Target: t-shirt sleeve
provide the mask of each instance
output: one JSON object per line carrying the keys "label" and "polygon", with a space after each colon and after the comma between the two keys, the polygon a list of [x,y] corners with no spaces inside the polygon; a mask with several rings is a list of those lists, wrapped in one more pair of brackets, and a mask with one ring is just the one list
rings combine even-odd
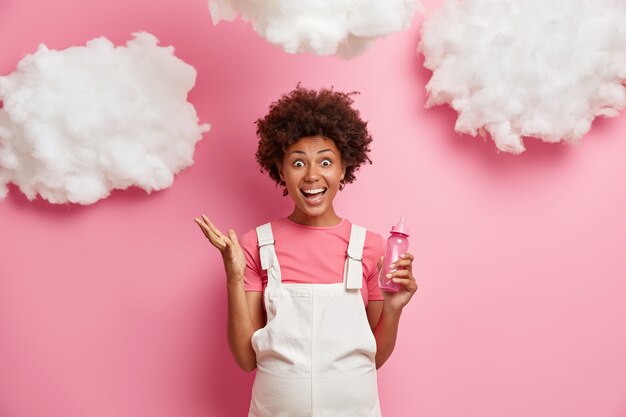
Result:
{"label": "t-shirt sleeve", "polygon": [[261,292],[263,289],[263,273],[260,263],[260,259],[257,242],[256,230],[254,229],[241,236],[240,243],[243,250],[246,263],[246,267],[244,273],[244,287],[245,291],[257,291]]}
{"label": "t-shirt sleeve", "polygon": [[384,298],[378,284],[378,262],[380,257],[384,255],[384,243],[382,237],[375,233],[367,231],[363,254],[364,268],[364,274],[366,278],[366,282],[368,291],[368,301],[379,300],[383,300]]}

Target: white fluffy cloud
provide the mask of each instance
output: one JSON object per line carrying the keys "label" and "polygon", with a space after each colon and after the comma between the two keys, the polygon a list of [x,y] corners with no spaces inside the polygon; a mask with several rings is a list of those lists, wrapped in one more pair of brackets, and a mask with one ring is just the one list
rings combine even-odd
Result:
{"label": "white fluffy cloud", "polygon": [[424,23],[420,48],[425,58],[424,66],[434,72],[427,85],[428,97],[427,106],[448,104],[458,112],[455,130],[473,135],[488,133],[501,151],[518,154],[524,151],[522,137],[534,137],[549,142],[578,142],[589,130],[595,116],[615,117],[626,104],[626,0],[446,0]]}
{"label": "white fluffy cloud", "polygon": [[8,192],[7,183],[12,182],[31,200],[38,194],[49,202],[89,204],[108,196],[112,189],[124,189],[130,186],[140,187],[149,192],[166,188],[172,184],[174,175],[191,164],[195,145],[209,128],[207,124],[199,125],[195,109],[187,100],[187,94],[195,84],[196,73],[194,68],[173,55],[173,47],[159,47],[157,39],[149,33],[138,33],[123,46],[115,47],[107,38],[97,38],[82,46],[56,51],[41,45],[35,54],[24,56],[12,74],[0,78],[0,95],[4,109],[0,109],[0,198],[4,198]]}
{"label": "white fluffy cloud", "polygon": [[350,58],[362,53],[374,39],[408,28],[420,0],[267,0],[263,1],[247,0],[209,0],[209,9],[215,25],[221,20],[233,20],[238,13],[246,20],[251,21],[255,31],[272,44],[281,46],[288,53],[312,52],[319,55],[336,55],[346,58]]}

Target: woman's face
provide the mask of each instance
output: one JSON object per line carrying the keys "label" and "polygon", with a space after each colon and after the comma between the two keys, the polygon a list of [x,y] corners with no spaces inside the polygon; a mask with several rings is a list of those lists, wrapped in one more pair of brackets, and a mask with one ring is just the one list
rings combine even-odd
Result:
{"label": "woman's face", "polygon": [[340,152],[332,140],[319,136],[302,138],[288,148],[285,152],[282,164],[278,164],[279,172],[296,207],[294,213],[303,220],[309,218],[318,218],[316,224],[326,219],[333,221],[336,217],[332,205],[333,200],[339,188],[340,182],[345,174]]}

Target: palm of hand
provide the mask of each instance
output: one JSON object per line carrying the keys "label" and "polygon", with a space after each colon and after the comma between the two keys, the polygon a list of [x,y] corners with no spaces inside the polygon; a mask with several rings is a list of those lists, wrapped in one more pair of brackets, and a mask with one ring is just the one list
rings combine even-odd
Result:
{"label": "palm of hand", "polygon": [[226,271],[228,276],[242,277],[244,273],[246,265],[244,254],[242,248],[238,245],[231,244],[226,246],[222,253],[223,260]]}
{"label": "palm of hand", "polygon": [[209,242],[221,252],[228,282],[238,282],[242,280],[245,269],[246,263],[243,251],[239,243],[235,232],[231,228],[228,232],[228,235],[223,234],[220,230],[211,223],[207,216],[203,215],[194,219]]}

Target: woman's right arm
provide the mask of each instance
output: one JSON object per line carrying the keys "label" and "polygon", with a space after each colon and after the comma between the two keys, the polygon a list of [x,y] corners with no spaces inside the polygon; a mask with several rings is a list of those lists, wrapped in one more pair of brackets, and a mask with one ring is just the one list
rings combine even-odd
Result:
{"label": "woman's right arm", "polygon": [[195,220],[207,238],[221,253],[227,278],[228,316],[228,341],[229,347],[238,366],[249,373],[256,368],[256,355],[252,347],[251,340],[253,333],[258,329],[264,326],[264,322],[261,292],[245,292],[243,276],[246,265],[244,254],[234,231],[229,229],[228,236],[221,233],[210,221],[207,216],[203,215]]}
{"label": "woman's right arm", "polygon": [[228,341],[230,349],[238,366],[246,372],[250,372],[256,368],[256,355],[251,342],[252,335],[258,329],[265,325],[262,312],[262,292],[244,292],[243,279],[241,282],[233,283],[228,283]]}

